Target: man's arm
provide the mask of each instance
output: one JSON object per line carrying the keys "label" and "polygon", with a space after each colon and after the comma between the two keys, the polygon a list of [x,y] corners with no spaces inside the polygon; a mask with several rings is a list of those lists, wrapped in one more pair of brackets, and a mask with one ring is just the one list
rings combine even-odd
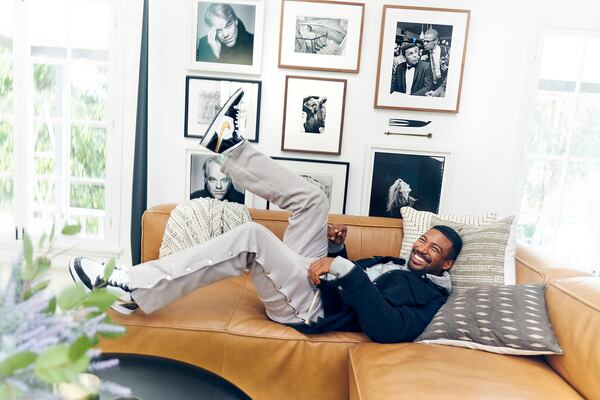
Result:
{"label": "man's arm", "polygon": [[413,93],[411,93],[412,95],[423,96],[429,91],[431,91],[433,87],[433,78],[431,68],[428,63],[427,66],[424,72],[423,83],[423,85],[418,90]]}
{"label": "man's arm", "polygon": [[[361,268],[353,268],[350,272],[335,281],[339,293],[347,304],[351,306],[356,312],[362,329],[373,341],[381,343],[394,343],[412,341],[422,332],[433,317],[439,307],[432,307],[430,303],[422,306],[393,306],[387,301]],[[440,299],[440,307],[444,301]]]}

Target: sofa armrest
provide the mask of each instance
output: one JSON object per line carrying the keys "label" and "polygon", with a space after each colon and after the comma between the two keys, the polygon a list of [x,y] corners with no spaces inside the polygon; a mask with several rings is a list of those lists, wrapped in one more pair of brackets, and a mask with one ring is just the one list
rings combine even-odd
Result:
{"label": "sofa armrest", "polygon": [[600,399],[600,346],[598,346],[600,330],[600,278],[590,277],[576,277],[578,278],[558,279],[547,285],[545,295],[549,317],[555,334],[565,354],[558,356],[545,356],[546,360],[551,367],[586,398],[591,399]]}
{"label": "sofa armrest", "polygon": [[539,283],[549,283],[557,279],[576,277],[591,276],[590,273],[565,267],[563,264],[546,254],[540,249],[526,244],[522,242],[517,242],[515,259],[516,279],[516,284]]}

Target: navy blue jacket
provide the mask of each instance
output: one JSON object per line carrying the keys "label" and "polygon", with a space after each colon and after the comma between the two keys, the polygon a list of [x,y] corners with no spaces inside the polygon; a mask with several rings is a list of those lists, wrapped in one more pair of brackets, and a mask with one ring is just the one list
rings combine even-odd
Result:
{"label": "navy blue jacket", "polygon": [[394,257],[375,257],[356,261],[355,264],[361,268],[354,268],[341,278],[329,281],[321,280],[320,288],[324,311],[324,316],[311,324],[295,324],[289,325],[304,333],[320,333],[330,331],[362,331],[375,342],[390,343],[413,341],[425,328],[438,310],[447,300],[447,292],[429,280],[423,272],[405,271],[399,269],[386,272],[371,283],[364,269],[377,264],[391,261],[402,266],[405,261]]}

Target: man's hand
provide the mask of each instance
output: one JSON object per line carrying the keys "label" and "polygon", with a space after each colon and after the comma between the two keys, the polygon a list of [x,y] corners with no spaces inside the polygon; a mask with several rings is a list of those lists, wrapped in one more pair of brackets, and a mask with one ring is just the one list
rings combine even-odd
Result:
{"label": "man's hand", "polygon": [[219,59],[220,55],[221,45],[217,38],[217,31],[215,27],[211,27],[207,35],[207,40],[208,44],[212,50],[216,58]]}
{"label": "man's hand", "polygon": [[328,240],[339,246],[344,243],[347,235],[347,226],[340,224],[327,224],[327,234]]}
{"label": "man's hand", "polygon": [[328,273],[333,262],[335,258],[327,257],[326,258],[322,258],[312,262],[309,268],[308,273],[309,278],[311,282],[315,285],[320,285],[320,276],[324,275]]}

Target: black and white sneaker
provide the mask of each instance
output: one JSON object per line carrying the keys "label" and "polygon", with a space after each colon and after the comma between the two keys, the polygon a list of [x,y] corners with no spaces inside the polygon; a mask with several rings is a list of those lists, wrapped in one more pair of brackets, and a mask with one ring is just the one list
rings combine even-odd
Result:
{"label": "black and white sneaker", "polygon": [[128,315],[137,310],[138,306],[131,296],[131,291],[129,288],[129,275],[124,269],[115,268],[107,282],[103,277],[105,268],[104,264],[95,261],[84,257],[73,257],[69,263],[69,271],[73,280],[82,285],[89,292],[96,288],[101,288],[105,287],[109,292],[113,293],[119,297],[117,301],[111,306],[112,309],[122,314]]}
{"label": "black and white sneaker", "polygon": [[232,95],[218,113],[211,123],[200,143],[200,145],[216,153],[223,154],[227,154],[244,142],[244,138],[239,134],[239,104],[244,94],[243,90],[240,88]]}

